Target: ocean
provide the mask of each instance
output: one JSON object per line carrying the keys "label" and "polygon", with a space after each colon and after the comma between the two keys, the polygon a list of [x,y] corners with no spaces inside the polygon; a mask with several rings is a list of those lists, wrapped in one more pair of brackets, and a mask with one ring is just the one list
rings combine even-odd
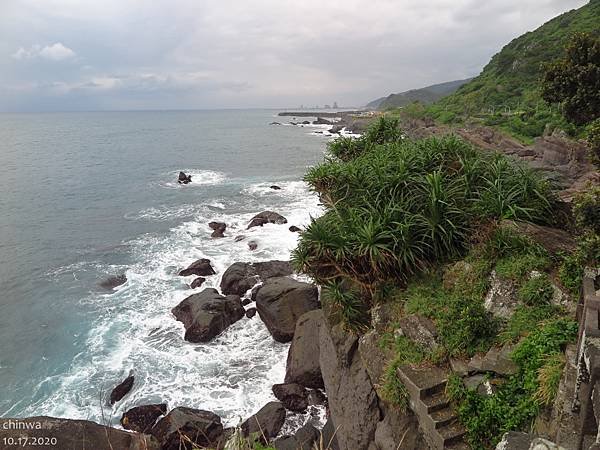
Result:
{"label": "ocean", "polygon": [[[273,398],[270,386],[283,381],[288,344],[275,343],[258,316],[242,319],[209,344],[192,344],[183,340],[184,328],[169,311],[186,297],[207,287],[218,288],[221,275],[233,262],[288,259],[299,235],[288,230],[289,225],[304,226],[321,211],[317,198],[301,180],[307,168],[322,159],[327,136],[313,134],[313,127],[273,126],[276,110],[227,110],[219,111],[108,112],[28,114],[0,114],[0,417],[46,415],[117,424],[121,414],[132,406],[165,401],[169,407],[185,406],[213,411],[231,426],[258,410]],[[210,259],[217,273],[200,288],[193,290],[188,287],[194,277],[178,277],[178,271],[202,256]],[[250,217],[264,210],[278,211],[288,219],[288,225],[268,225],[245,230]],[[137,378],[133,391],[114,407],[106,405],[109,392],[132,371]],[[97,284],[110,275],[125,273],[128,281],[113,292],[101,289]],[[225,239],[211,239],[208,222],[215,220],[228,223]],[[192,184],[179,185],[176,178],[180,170],[192,174]],[[258,243],[257,251],[250,251],[247,245],[250,238]],[[237,235],[244,235],[248,238],[236,243]],[[274,183],[283,189],[270,189]]]}

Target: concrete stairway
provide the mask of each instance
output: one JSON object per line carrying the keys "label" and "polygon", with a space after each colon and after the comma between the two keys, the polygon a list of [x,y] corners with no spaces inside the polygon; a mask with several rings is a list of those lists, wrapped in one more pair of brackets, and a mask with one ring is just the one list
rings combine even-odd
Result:
{"label": "concrete stairway", "polygon": [[466,430],[458,423],[456,414],[452,408],[445,392],[448,375],[446,371],[436,367],[427,367],[423,368],[407,366],[401,366],[398,370],[398,376],[408,390],[410,398],[410,407],[417,416],[423,433],[431,448],[437,450],[449,449],[458,450],[466,450],[470,447],[464,441]]}

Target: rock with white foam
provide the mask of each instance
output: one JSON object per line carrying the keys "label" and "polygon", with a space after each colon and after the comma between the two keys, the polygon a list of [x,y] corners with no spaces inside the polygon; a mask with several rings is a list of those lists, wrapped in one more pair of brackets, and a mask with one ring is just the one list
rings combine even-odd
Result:
{"label": "rock with white foam", "polygon": [[216,274],[214,270],[211,265],[211,260],[203,258],[196,261],[191,264],[185,269],[181,270],[179,273],[180,276],[188,276],[192,275],[201,276],[208,276]]}
{"label": "rock with white foam", "polygon": [[226,295],[233,294],[242,296],[257,283],[273,277],[287,276],[293,273],[293,269],[288,261],[280,261],[275,260],[253,263],[237,262],[230,266],[223,275],[220,286],[222,292]]}
{"label": "rock with white foam", "polygon": [[197,448],[213,447],[220,443],[223,438],[223,427],[220,417],[209,411],[207,411],[184,407],[179,407],[174,409],[154,426],[151,433],[158,439],[161,445],[161,450],[175,450]]}
{"label": "rock with white foam", "polygon": [[246,314],[241,302],[240,296],[232,295],[224,296],[220,295],[216,289],[208,288],[197,294],[192,295],[186,298],[172,310],[177,320],[182,322],[186,329],[184,338],[188,341],[196,343],[207,342],[211,340],[222,332],[230,325],[241,319]]}
{"label": "rock with white foam", "polygon": [[249,229],[258,226],[262,226],[269,223],[278,224],[286,224],[287,220],[285,217],[278,213],[271,211],[263,211],[252,218],[247,228]]}

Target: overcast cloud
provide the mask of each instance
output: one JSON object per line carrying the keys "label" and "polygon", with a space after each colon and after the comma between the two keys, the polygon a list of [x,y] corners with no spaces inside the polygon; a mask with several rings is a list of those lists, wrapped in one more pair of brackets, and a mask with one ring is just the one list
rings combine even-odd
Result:
{"label": "overcast cloud", "polygon": [[585,4],[587,0],[388,0],[132,0],[0,0],[0,110],[88,110],[280,107],[312,106],[337,101],[340,105],[359,106],[377,97],[435,83],[477,75],[490,57],[513,38],[537,27],[558,14]]}

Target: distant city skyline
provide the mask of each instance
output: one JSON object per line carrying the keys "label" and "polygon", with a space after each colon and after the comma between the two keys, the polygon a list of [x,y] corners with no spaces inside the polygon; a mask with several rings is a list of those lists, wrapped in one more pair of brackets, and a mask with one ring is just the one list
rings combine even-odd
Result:
{"label": "distant city skyline", "polygon": [[359,0],[284,2],[270,0],[217,2],[188,0],[144,2],[140,0],[108,0],[101,2],[74,0],[5,0],[0,8],[0,111],[40,111],[243,108],[259,107],[286,108],[311,105],[357,107],[381,96],[438,83],[477,75],[493,54],[518,35],[536,28],[554,16],[586,4],[587,0],[496,0],[485,2],[474,0],[433,0],[429,2],[414,0],[373,0],[367,9]]}

